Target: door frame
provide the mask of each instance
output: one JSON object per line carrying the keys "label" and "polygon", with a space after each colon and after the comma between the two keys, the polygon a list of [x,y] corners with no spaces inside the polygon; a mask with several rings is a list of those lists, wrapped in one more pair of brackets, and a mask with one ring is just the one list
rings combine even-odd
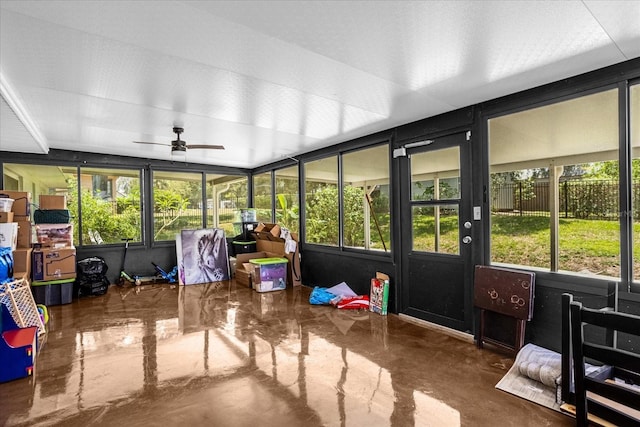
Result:
{"label": "door frame", "polygon": [[[465,129],[432,135],[428,135],[396,143],[393,158],[398,161],[398,181],[396,189],[399,195],[397,199],[397,211],[399,216],[398,227],[397,257],[399,281],[397,312],[416,318],[415,314],[406,312],[410,308],[409,293],[410,280],[409,255],[434,262],[442,261],[454,257],[465,258],[461,261],[464,265],[463,280],[463,321],[448,321],[447,318],[436,315],[419,316],[417,318],[459,330],[471,332],[474,324],[473,295],[473,277],[474,255],[478,242],[475,240],[482,225],[482,220],[473,218],[474,208],[474,179],[476,175],[472,169],[474,150],[471,137],[471,126]],[[459,207],[459,255],[449,255],[438,253],[412,252],[411,186],[410,155],[437,150],[454,146],[460,146],[460,174],[462,182]],[[469,244],[462,244],[462,238],[468,234],[474,240]],[[472,223],[472,230],[464,230],[463,225],[466,220]]]}

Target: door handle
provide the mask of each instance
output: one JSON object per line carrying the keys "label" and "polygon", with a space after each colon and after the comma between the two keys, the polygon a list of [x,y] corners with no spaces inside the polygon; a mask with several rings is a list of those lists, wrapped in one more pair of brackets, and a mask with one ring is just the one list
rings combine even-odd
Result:
{"label": "door handle", "polygon": [[470,236],[464,236],[462,240],[462,241],[464,244],[468,244],[472,242],[472,237]]}

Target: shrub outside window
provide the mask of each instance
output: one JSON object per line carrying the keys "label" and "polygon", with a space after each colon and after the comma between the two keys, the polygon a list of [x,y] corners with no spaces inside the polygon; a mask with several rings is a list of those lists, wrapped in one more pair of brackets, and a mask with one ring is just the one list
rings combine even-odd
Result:
{"label": "shrub outside window", "polygon": [[342,155],[343,185],[342,193],[343,201],[343,246],[350,247],[390,251],[391,247],[390,235],[389,166],[389,159],[388,144],[378,146],[347,153]]}
{"label": "shrub outside window", "polygon": [[256,210],[256,218],[258,222],[272,223],[272,189],[271,172],[265,172],[253,176],[253,191],[254,207]]}
{"label": "shrub outside window", "polygon": [[153,241],[162,241],[175,240],[175,236],[183,229],[198,229],[203,227],[202,186],[202,173],[184,173],[165,171],[153,171],[153,181],[152,195],[154,208],[153,213]]}
{"label": "shrub outside window", "polygon": [[290,167],[281,169],[275,171],[276,201],[275,199],[276,206],[275,210],[276,214],[276,222],[282,226],[287,228],[294,233],[299,233],[299,194],[298,187],[299,183],[298,170],[297,166]]}
{"label": "shrub outside window", "polygon": [[339,204],[338,189],[338,170],[337,155],[309,162],[304,164],[305,178],[305,242],[335,246],[339,246],[339,219],[338,208]]}

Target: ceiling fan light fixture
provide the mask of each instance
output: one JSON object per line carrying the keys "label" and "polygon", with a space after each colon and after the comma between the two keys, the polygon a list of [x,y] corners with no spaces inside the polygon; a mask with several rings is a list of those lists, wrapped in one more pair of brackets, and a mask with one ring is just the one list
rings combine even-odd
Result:
{"label": "ceiling fan light fixture", "polygon": [[186,146],[182,145],[175,145],[171,147],[171,153],[172,157],[185,158],[186,156]]}

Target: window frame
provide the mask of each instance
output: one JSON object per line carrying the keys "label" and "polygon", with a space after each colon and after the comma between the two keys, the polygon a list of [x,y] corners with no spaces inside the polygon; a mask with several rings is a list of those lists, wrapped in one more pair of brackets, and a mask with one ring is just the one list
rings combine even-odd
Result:
{"label": "window frame", "polygon": [[[488,201],[488,192],[490,181],[489,154],[489,128],[488,123],[490,119],[570,100],[613,89],[618,89],[618,145],[620,176],[619,184],[620,192],[620,210],[627,221],[620,220],[621,264],[621,277],[613,280],[621,284],[621,290],[640,292],[640,284],[631,282],[627,277],[630,271],[628,263],[632,253],[630,243],[624,236],[629,236],[630,218],[624,212],[630,210],[630,174],[626,163],[630,163],[629,111],[628,102],[630,87],[640,83],[639,78],[621,80],[616,76],[610,76],[606,79],[595,78],[581,82],[580,84],[564,86],[560,89],[546,86],[544,92],[533,89],[520,93],[516,96],[511,95],[507,101],[499,98],[480,105],[480,110],[477,115],[479,119],[476,124],[485,142],[475,151],[485,165],[482,175],[481,193],[485,202],[482,211],[485,218],[490,218],[491,211]],[[509,267],[536,271],[540,277],[561,284],[562,289],[574,289],[576,280],[587,289],[592,288],[596,293],[606,288],[606,283],[612,283],[612,278],[605,276],[589,276],[562,270],[557,272],[525,266],[508,264]],[[491,264],[491,223],[489,219],[482,233],[483,258],[486,264]]]}

